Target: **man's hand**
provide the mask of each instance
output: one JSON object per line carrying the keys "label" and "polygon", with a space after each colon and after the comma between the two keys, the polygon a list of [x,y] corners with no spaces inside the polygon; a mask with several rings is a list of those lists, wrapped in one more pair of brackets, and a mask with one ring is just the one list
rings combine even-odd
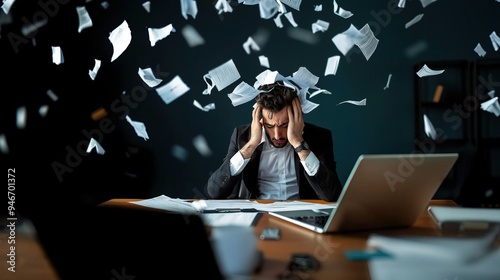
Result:
{"label": "man's hand", "polygon": [[[292,106],[288,106],[287,111],[288,109],[289,124],[288,122],[287,136],[288,140],[293,147],[298,147],[303,140],[302,135],[304,128],[303,114],[299,98],[295,97],[292,103]],[[292,110],[293,107],[293,112]]]}
{"label": "man's hand", "polygon": [[261,114],[262,108],[258,105],[256,105],[252,112],[251,133],[249,142],[245,146],[240,149],[240,152],[244,159],[250,158],[256,148],[260,144],[262,137],[262,123]]}

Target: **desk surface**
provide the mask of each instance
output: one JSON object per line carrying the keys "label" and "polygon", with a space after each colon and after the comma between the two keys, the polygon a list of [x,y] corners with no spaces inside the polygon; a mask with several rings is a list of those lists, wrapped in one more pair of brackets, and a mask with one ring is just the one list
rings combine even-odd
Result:
{"label": "desk surface", "polygon": [[[412,227],[371,231],[356,232],[341,234],[319,234],[286,222],[264,213],[254,228],[254,232],[258,236],[262,229],[266,227],[277,227],[281,229],[281,239],[277,241],[258,240],[258,248],[265,255],[261,270],[254,277],[258,279],[277,279],[278,275],[285,272],[291,255],[295,253],[307,253],[312,255],[320,261],[320,270],[311,272],[307,275],[300,274],[310,279],[330,279],[334,277],[338,279],[370,279],[367,261],[349,261],[344,255],[345,250],[354,250],[365,249],[367,240],[371,233],[390,235],[417,235],[438,236],[443,235],[433,222],[426,210]],[[143,207],[129,202],[141,199],[112,199],[100,205],[115,207]],[[458,206],[452,200],[432,200],[429,205]],[[324,201],[312,200],[304,200],[310,202],[321,203]]]}

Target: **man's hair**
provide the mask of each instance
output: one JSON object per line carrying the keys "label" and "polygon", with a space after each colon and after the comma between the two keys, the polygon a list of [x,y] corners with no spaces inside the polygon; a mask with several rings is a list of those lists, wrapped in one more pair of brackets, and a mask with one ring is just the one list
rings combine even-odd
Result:
{"label": "man's hair", "polygon": [[272,118],[272,114],[280,111],[287,106],[292,104],[293,99],[297,96],[297,90],[285,86],[279,82],[274,82],[276,83],[261,85],[258,89],[262,92],[256,97],[256,101],[259,106],[268,110],[270,114],[269,117]]}

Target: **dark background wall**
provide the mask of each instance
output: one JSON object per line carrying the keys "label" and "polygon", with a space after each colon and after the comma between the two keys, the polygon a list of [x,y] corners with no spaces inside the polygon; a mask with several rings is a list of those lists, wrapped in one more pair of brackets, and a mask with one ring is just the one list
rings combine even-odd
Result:
{"label": "dark background wall", "polygon": [[[310,98],[320,106],[305,116],[305,120],[331,129],[340,179],[344,183],[358,156],[369,153],[412,153],[415,149],[414,65],[420,61],[478,59],[473,47],[480,43],[487,52],[485,58],[499,58],[488,36],[494,31],[500,33],[500,3],[492,0],[474,1],[439,0],[424,8],[419,0],[406,1],[404,9],[395,9],[396,1],[337,1],[340,7],[353,13],[352,17],[345,19],[333,14],[333,1],[302,1],[300,12],[290,8],[298,27],[294,27],[282,16],[284,28],[277,28],[273,20],[260,18],[258,6],[232,3],[233,13],[218,14],[214,1],[197,1],[199,11],[195,19],[182,17],[179,1],[151,1],[151,12],[146,12],[139,1],[108,1],[109,7],[103,8],[100,1],[28,1],[16,0],[8,16],[2,13],[0,47],[1,74],[0,131],[9,146],[0,153],[3,171],[15,167],[15,215],[28,218],[35,224],[39,238],[61,275],[74,280],[74,271],[80,271],[74,259],[83,257],[89,234],[96,234],[88,209],[103,201],[117,197],[147,198],[161,194],[183,198],[203,198],[205,184],[210,174],[222,161],[233,126],[251,121],[251,101],[235,108],[227,96],[241,80],[253,85],[257,75],[267,68],[259,65],[258,55],[266,55],[270,61],[270,69],[288,77],[303,66],[320,78],[317,86],[332,92]],[[344,57],[332,42],[333,36],[346,30],[352,24],[359,29],[368,23],[380,42],[368,62],[356,46]],[[151,67],[163,85],[179,75],[191,90],[167,106],[155,91],[144,84],[138,75],[138,69]],[[202,75],[232,58],[241,74],[240,79],[219,92],[215,88],[209,96],[201,94],[206,87]],[[113,48],[107,36],[126,19],[131,30],[132,41],[125,51],[111,63]],[[147,27],[160,28],[172,23],[176,31],[151,48],[147,34]],[[180,31],[189,23],[205,38],[205,45],[189,48]],[[94,26],[78,33],[77,6],[86,6]],[[324,76],[327,57],[341,55],[340,64],[336,75]],[[149,136],[148,140],[139,137],[125,118],[126,114],[134,121],[144,122]],[[249,36],[260,38],[260,51],[246,54],[242,46]],[[206,139],[211,153],[205,157],[193,146],[193,139],[201,135]],[[84,152],[92,136],[106,151],[104,155]],[[52,64],[51,46],[60,46],[64,56],[64,64]],[[27,113],[26,128],[16,127],[16,111],[24,105]],[[311,24],[320,19],[330,23],[328,31],[311,34]],[[45,19],[47,23],[31,34],[23,35],[22,26]],[[205,112],[193,106],[194,99],[205,105],[215,102],[216,110]],[[95,58],[103,62],[95,80],[91,80],[87,72],[94,67]],[[366,98],[367,106],[336,105],[344,100],[360,100]],[[176,144],[187,151],[185,159],[174,157],[172,149]],[[109,114],[97,121],[91,118],[92,111],[104,108]],[[406,30],[405,24],[419,14],[424,14],[421,21]],[[46,104],[49,108],[47,115],[42,117],[37,111]],[[298,30],[308,33],[297,38],[289,35]],[[54,101],[46,93],[49,89],[59,97]],[[313,12],[313,6],[323,4],[322,12]],[[392,78],[388,89],[384,90],[389,74]],[[300,39],[312,37],[311,44]],[[67,243],[66,239],[72,236],[75,242]]]}
{"label": "dark background wall", "polygon": [[[409,153],[415,150],[414,79],[414,65],[420,61],[441,60],[478,59],[473,47],[480,42],[487,53],[485,58],[499,58],[489,38],[491,32],[500,30],[498,18],[500,4],[495,1],[437,1],[424,8],[419,0],[407,1],[403,9],[396,8],[397,1],[337,1],[340,7],[353,13],[352,17],[345,19],[333,14],[333,1],[302,1],[300,12],[286,6],[299,26],[294,27],[282,16],[284,28],[278,28],[272,19],[261,19],[257,5],[232,4],[233,12],[218,14],[213,1],[197,1],[199,10],[196,18],[182,18],[179,1],[151,1],[151,11],[147,12],[142,6],[142,1],[108,1],[109,7],[103,8],[100,1],[55,1],[39,2],[18,0],[14,4],[5,23],[1,27],[2,94],[0,134],[4,134],[10,151],[2,153],[2,161],[16,169],[18,188],[18,205],[33,209],[40,197],[56,201],[61,198],[71,198],[84,204],[94,204],[113,197],[150,197],[162,194],[181,198],[204,197],[204,186],[211,171],[218,167],[226,151],[229,137],[233,127],[251,120],[251,102],[234,107],[227,95],[242,81],[252,85],[256,75],[267,69],[259,64],[258,55],[266,55],[270,61],[270,69],[288,77],[303,66],[320,78],[317,86],[333,93],[317,95],[309,100],[321,105],[305,116],[306,121],[331,128],[340,181],[345,182],[358,156],[365,153]],[[377,49],[368,62],[356,46],[344,57],[332,42],[333,36],[346,30],[352,24],[359,29],[368,23],[379,41]],[[165,104],[153,89],[144,84],[137,73],[139,68],[151,67],[163,85],[179,75],[191,90],[170,104]],[[240,79],[219,92],[214,88],[209,96],[201,94],[206,87],[202,75],[232,58],[241,74]],[[111,63],[113,48],[107,36],[126,19],[132,33],[132,41],[123,54]],[[177,30],[151,48],[147,33],[147,27],[159,28],[171,24]],[[205,39],[205,45],[190,48],[180,31],[187,25],[193,26]],[[78,33],[77,6],[86,6],[94,26]],[[337,75],[324,76],[327,57],[341,55]],[[124,116],[145,124],[149,137],[148,141],[139,137]],[[193,139],[199,136],[205,137],[211,151],[209,156],[201,155],[193,145]],[[103,155],[84,153],[90,137],[95,138],[107,152]],[[26,36],[21,33],[21,27],[45,18],[48,22],[36,31]],[[246,54],[242,46],[250,35],[260,43],[261,50]],[[16,127],[16,109],[26,105],[27,125],[22,129]],[[59,65],[52,63],[51,46],[61,46],[65,62]],[[312,34],[311,24],[319,19],[330,22],[329,30]],[[91,80],[87,72],[94,67],[95,58],[103,62],[95,80]],[[109,113],[104,119],[93,121],[90,113],[102,107]],[[175,157],[171,151],[176,144],[188,151],[184,160]],[[217,109],[205,112],[192,105],[195,99],[203,105],[214,103]],[[307,33],[299,38],[314,38],[309,44],[290,35],[299,29]],[[368,100],[365,107],[338,103],[347,100],[364,100]],[[421,21],[406,29],[405,24],[419,14],[424,14]],[[38,115],[38,108],[48,104],[49,110],[45,117]],[[51,89],[59,98],[55,102],[45,93]],[[316,12],[312,9],[319,4],[323,4],[323,11]],[[384,90],[389,74],[392,78],[388,89]],[[129,98],[130,103],[123,103],[124,98]]]}

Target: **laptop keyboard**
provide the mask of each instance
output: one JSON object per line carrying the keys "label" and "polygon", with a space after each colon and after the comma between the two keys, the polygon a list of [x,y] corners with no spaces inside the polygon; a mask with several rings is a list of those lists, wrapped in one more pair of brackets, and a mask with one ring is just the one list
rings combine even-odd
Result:
{"label": "laptop keyboard", "polygon": [[294,219],[313,225],[317,227],[324,227],[329,217],[330,216],[322,215],[315,215],[311,216],[299,216],[293,217]]}

